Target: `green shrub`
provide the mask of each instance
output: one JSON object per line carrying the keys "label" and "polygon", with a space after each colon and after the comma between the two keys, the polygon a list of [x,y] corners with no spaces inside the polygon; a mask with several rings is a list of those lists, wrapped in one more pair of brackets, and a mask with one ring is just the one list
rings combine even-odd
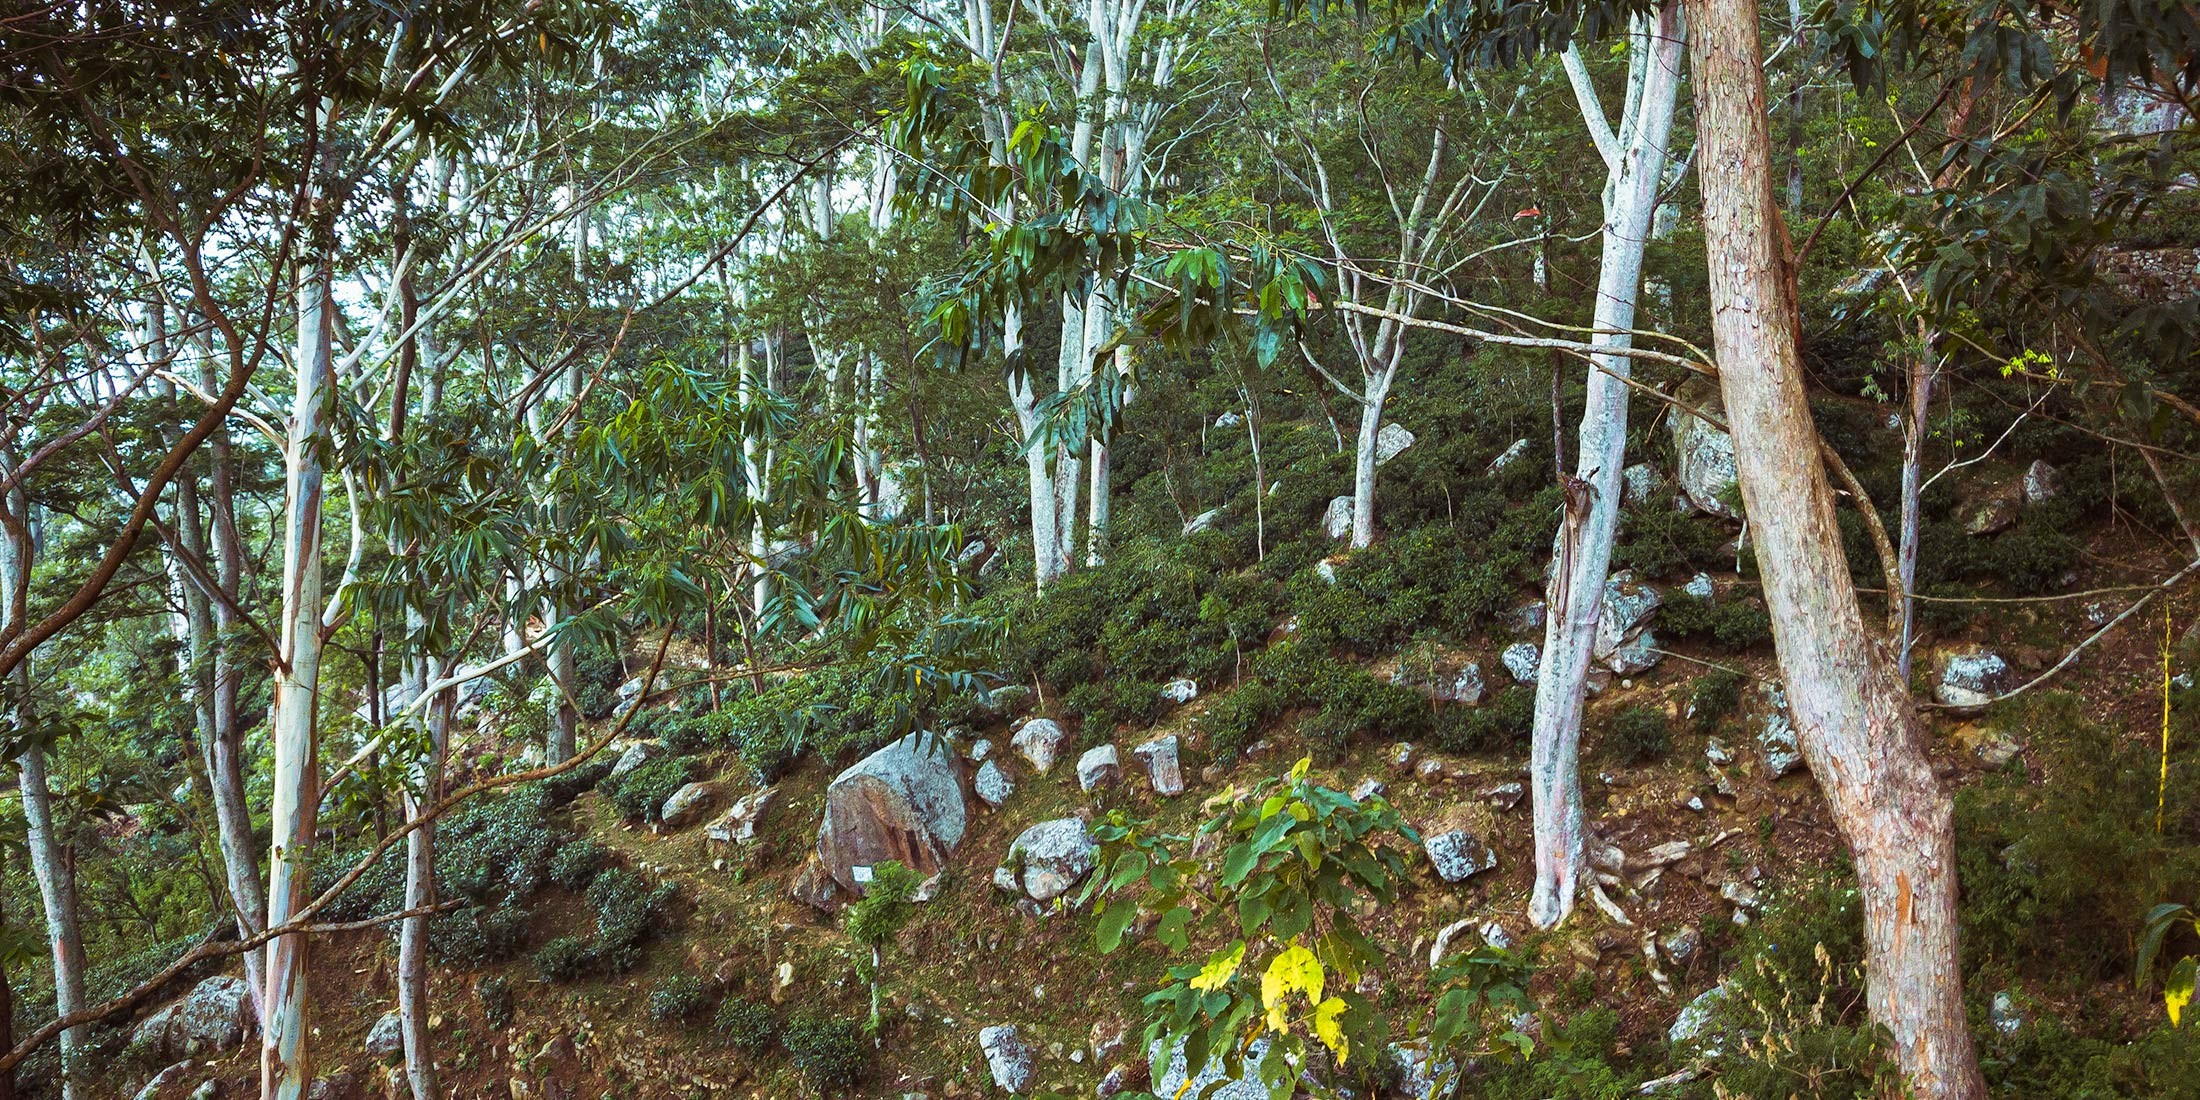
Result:
{"label": "green shrub", "polygon": [[610,861],[610,850],[595,839],[583,837],[572,841],[563,846],[553,858],[549,871],[550,880],[569,891],[584,892],[596,876]]}
{"label": "green shrub", "polygon": [[1697,679],[1692,687],[1687,712],[1697,732],[1707,734],[1715,731],[1722,721],[1739,712],[1745,678],[1737,673],[1721,669]]}
{"label": "green shrub", "polygon": [[476,994],[488,1026],[495,1031],[507,1031],[512,1025],[515,1018],[514,1000],[507,979],[499,975],[482,976],[476,984]]}
{"label": "green shrub", "polygon": [[1111,679],[1080,684],[1061,698],[1064,710],[1081,722],[1088,740],[1106,740],[1120,725],[1142,730],[1159,718],[1165,709],[1160,686],[1152,682],[1127,679]]}
{"label": "green shrub", "polygon": [[692,1020],[702,1015],[710,1006],[710,994],[707,986],[700,978],[684,974],[669,977],[659,982],[650,993],[648,1002],[650,1018],[659,1022],[682,1022]]}
{"label": "green shrub", "polygon": [[1614,566],[1634,569],[1646,578],[1664,577],[1721,564],[1719,550],[1730,538],[1725,524],[1713,518],[1668,507],[1636,507],[1627,511],[1613,551]]}
{"label": "green shrub", "polygon": [[742,996],[729,996],[721,1002],[713,1017],[713,1030],[730,1046],[753,1055],[769,1049],[779,1040],[779,1025],[776,1017],[767,1006]]}
{"label": "green shrub", "polygon": [[621,973],[639,963],[641,946],[662,930],[678,889],[670,882],[651,887],[640,875],[623,868],[610,868],[599,873],[585,895],[596,915],[597,929],[594,945],[597,963],[609,973]]}
{"label": "green shrub", "polygon": [[1671,749],[1671,733],[1667,716],[1662,709],[1648,706],[1631,706],[1618,711],[1610,723],[1604,748],[1614,760],[1626,765],[1640,765],[1667,758]]}
{"label": "green shrub", "polygon": [[600,754],[587,763],[539,782],[547,810],[554,810],[568,805],[584,793],[601,785],[615,765],[615,761]]}
{"label": "green shrub", "polygon": [[1739,960],[1726,978],[1727,995],[1714,1011],[1711,1029],[1753,1036],[1751,1042],[1729,1042],[1722,1075],[1724,1088],[1733,1096],[1788,1096],[1797,1081],[1811,1082],[1810,1095],[1828,1100],[1864,1100],[1901,1094],[1880,1033],[1866,1018],[1864,1006],[1863,925],[1860,895],[1848,869],[1838,866],[1795,885],[1767,889],[1761,918],[1745,927],[1734,953]]}
{"label": "green shrub", "polygon": [[795,1018],[785,1029],[784,1042],[796,1067],[813,1088],[826,1096],[852,1089],[861,1079],[868,1063],[868,1049],[859,1021],[820,1014],[805,1014]]}
{"label": "green shrub", "polygon": [[1478,753],[1509,752],[1526,743],[1533,730],[1535,695],[1532,689],[1516,684],[1505,688],[1478,707],[1454,706],[1439,709],[1434,716],[1433,740],[1441,751],[1453,753]]}
{"label": "green shrub", "polygon": [[588,941],[582,937],[569,935],[553,939],[537,951],[533,961],[544,979],[551,982],[566,982],[575,980],[587,974],[593,967],[596,961],[595,953]]}
{"label": "green shrub", "polygon": [[506,902],[490,907],[474,907],[442,915],[430,924],[430,948],[435,957],[446,962],[475,965],[499,961],[517,956],[524,944],[531,914],[528,908],[516,902]]}
{"label": "green shrub", "polygon": [[1676,593],[1668,599],[1660,610],[1656,626],[1659,630],[1679,637],[1706,641],[1722,651],[1737,652],[1771,641],[1770,619],[1767,612],[1755,600],[1736,598],[1717,604],[1685,593]]}
{"label": "green shrub", "polygon": [[633,769],[614,783],[609,793],[612,803],[627,820],[654,823],[659,819],[664,802],[684,785],[694,780],[700,771],[699,764],[691,757],[668,756],[652,760]]}
{"label": "green shrub", "polygon": [[1262,680],[1246,683],[1218,699],[1194,721],[1210,750],[1217,758],[1230,758],[1257,739],[1260,730],[1285,710],[1281,694]]}
{"label": "green shrub", "polygon": [[613,712],[619,701],[617,692],[626,675],[623,659],[612,645],[603,643],[585,644],[578,646],[574,680],[571,689],[580,713],[590,720],[601,720]]}

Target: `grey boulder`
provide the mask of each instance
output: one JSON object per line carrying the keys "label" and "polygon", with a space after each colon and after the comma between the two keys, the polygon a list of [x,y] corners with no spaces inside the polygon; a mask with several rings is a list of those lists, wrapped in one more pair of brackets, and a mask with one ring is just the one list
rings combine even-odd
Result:
{"label": "grey boulder", "polygon": [[1473,835],[1461,830],[1452,830],[1426,837],[1424,847],[1440,878],[1449,883],[1457,883],[1496,866],[1496,857],[1493,850]]}
{"label": "grey boulder", "polygon": [[[1716,385],[1702,378],[1692,378],[1675,394],[1676,407],[1668,420],[1677,461],[1676,472],[1681,501],[1696,510],[1727,519],[1741,518],[1728,502],[1738,477],[1732,437],[1705,417],[1724,419],[1724,411]],[[1698,417],[1691,408],[1707,415]]]}
{"label": "grey boulder", "polygon": [[894,859],[926,878],[943,870],[964,835],[967,817],[958,760],[943,736],[914,732],[881,749],[840,774],[827,789],[824,815],[815,850],[836,884],[860,896],[873,865]]}
{"label": "grey boulder", "polygon": [[973,789],[979,799],[991,807],[997,808],[1005,803],[1015,790],[1015,785],[994,760],[985,760],[979,767],[973,779]]}
{"label": "grey boulder", "polygon": [[1025,723],[1011,739],[1011,744],[1039,774],[1046,774],[1053,767],[1069,737],[1058,723],[1046,718],[1034,718]]}
{"label": "grey boulder", "polygon": [[1098,849],[1083,821],[1071,816],[1039,823],[1025,830],[1010,846],[1008,865],[1017,872],[1025,894],[1034,901],[1049,901],[1068,893],[1095,868]]}
{"label": "grey boulder", "polygon": [[1155,792],[1165,797],[1174,797],[1183,793],[1185,789],[1180,756],[1180,739],[1175,735],[1164,735],[1135,746],[1133,754],[1146,768],[1150,782]]}
{"label": "grey boulder", "polygon": [[981,1047],[994,1083],[1008,1094],[1020,1095],[1028,1090],[1034,1077],[1033,1054],[1014,1025],[983,1027],[979,1036]]}
{"label": "grey boulder", "polygon": [[1078,760],[1076,770],[1080,789],[1087,792],[1114,786],[1120,779],[1121,773],[1119,755],[1114,744],[1104,744],[1085,751]]}
{"label": "grey boulder", "polygon": [[1935,698],[1944,705],[1965,709],[1985,706],[2007,687],[2011,674],[2010,665],[1999,655],[1985,649],[1971,652],[1950,655],[1944,662],[1940,678],[1935,688]]}

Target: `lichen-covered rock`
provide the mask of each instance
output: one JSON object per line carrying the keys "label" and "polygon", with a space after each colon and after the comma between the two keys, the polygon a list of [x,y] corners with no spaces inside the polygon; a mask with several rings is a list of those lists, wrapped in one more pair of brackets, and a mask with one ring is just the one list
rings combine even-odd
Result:
{"label": "lichen-covered rock", "polygon": [[1018,1029],[1012,1025],[984,1027],[979,1034],[980,1045],[995,1085],[1011,1095],[1020,1095],[1028,1090],[1034,1076],[1033,1053],[1021,1038]]}
{"label": "lichen-covered rock", "polygon": [[779,798],[779,790],[776,786],[763,788],[740,799],[706,829],[706,839],[717,842],[747,842],[755,839],[765,814]]}
{"label": "lichen-covered rock", "polygon": [[1220,508],[1214,508],[1200,513],[1184,523],[1180,534],[1188,536],[1214,529],[1222,511]]}
{"label": "lichen-covered rock", "polygon": [[371,1028],[365,1041],[365,1053],[371,1058],[382,1060],[392,1059],[402,1054],[404,1046],[401,1017],[394,1011],[382,1015]]}
{"label": "lichen-covered rock", "polygon": [[973,789],[978,798],[990,807],[999,808],[1015,792],[1015,785],[994,760],[985,760],[979,767],[973,778]]}
{"label": "lichen-covered rock", "polygon": [[1664,479],[1655,468],[1648,463],[1638,463],[1625,467],[1622,471],[1622,503],[1627,506],[1642,507],[1659,499],[1665,486]]}
{"label": "lichen-covered rock", "polygon": [[183,997],[149,1016],[133,1032],[132,1047],[158,1065],[178,1059],[221,1053],[241,1045],[258,1028],[248,986],[242,978],[215,975],[202,981]]}
{"label": "lichen-covered rock", "polygon": [[1019,684],[1007,684],[990,689],[986,696],[985,707],[989,712],[1004,715],[1019,715],[1029,708],[1032,698],[1031,688]]}
{"label": "lichen-covered rock", "polygon": [[637,741],[623,751],[609,774],[609,781],[615,783],[643,765],[666,755],[667,750],[661,743],[654,741]]}
{"label": "lichen-covered rock", "polygon": [[1631,635],[1603,658],[1605,665],[1611,672],[1621,676],[1631,676],[1650,669],[1662,661],[1664,655],[1660,650],[1653,632],[1646,628]]}
{"label": "lichen-covered rock", "polygon": [[1062,749],[1069,737],[1059,724],[1048,718],[1034,718],[1025,723],[1011,739],[1011,744],[1039,774],[1048,773],[1059,758]]}
{"label": "lichen-covered rock", "polygon": [[685,784],[668,797],[660,811],[660,822],[667,829],[681,829],[697,821],[720,798],[721,788],[715,782],[698,781]]}
{"label": "lichen-covered rock", "polygon": [[1675,394],[1676,408],[1668,419],[1677,461],[1676,477],[1682,501],[1693,509],[1727,519],[1741,518],[1728,502],[1738,478],[1732,437],[1712,422],[1687,410],[1692,408],[1723,421],[1723,406],[1715,383],[1693,377]]}
{"label": "lichen-covered rock", "polygon": [[1501,654],[1501,661],[1514,680],[1522,684],[1532,684],[1536,682],[1540,660],[1540,648],[1533,643],[1519,642],[1506,647]]}
{"label": "lichen-covered rock", "polygon": [[1803,764],[1803,760],[1783,689],[1780,685],[1767,683],[1759,686],[1760,701],[1757,738],[1761,759],[1767,779],[1776,779],[1788,774]]}
{"label": "lichen-covered rock", "polygon": [[1393,423],[1383,425],[1377,434],[1375,442],[1375,461],[1378,466],[1386,464],[1414,444],[1417,438],[1414,433],[1400,425]]}
{"label": "lichen-covered rock", "polygon": [[1503,617],[1504,627],[1513,634],[1528,635],[1539,633],[1543,630],[1547,614],[1547,603],[1541,599],[1535,599],[1518,605],[1508,610]]}
{"label": "lichen-covered rock", "polygon": [[1717,1043],[1709,1040],[1708,1033],[1717,1010],[1727,996],[1723,984],[1707,990],[1692,1000],[1680,1011],[1668,1032],[1669,1043],[1675,1047],[1699,1046],[1707,1053],[1717,1053]]}
{"label": "lichen-covered rock", "polygon": [[1400,664],[1391,675],[1391,683],[1414,689],[1438,702],[1478,705],[1486,694],[1486,686],[1480,666],[1472,661],[1459,666],[1442,663],[1432,665],[1410,660]]}
{"label": "lichen-covered rock", "polygon": [[1187,678],[1170,681],[1162,687],[1161,694],[1166,701],[1174,705],[1183,705],[1196,699],[1199,693],[1199,687],[1196,681]]}
{"label": "lichen-covered rock", "polygon": [[1392,1070],[1391,1083],[1393,1093],[1408,1100],[1437,1100],[1456,1094],[1458,1081],[1455,1064],[1448,1059],[1439,1061],[1433,1059],[1428,1045],[1424,1040],[1407,1043],[1392,1043],[1387,1051]]}
{"label": "lichen-covered rock", "polygon": [[1165,797],[1174,797],[1183,793],[1186,788],[1182,773],[1179,738],[1172,734],[1154,738],[1135,747],[1132,755],[1143,763],[1154,791]]}
{"label": "lichen-covered rock", "polygon": [[1935,688],[1935,697],[1944,705],[1961,708],[1983,707],[2009,686],[2012,669],[2001,656],[1991,651],[1977,650],[1972,652],[1951,654],[1944,661],[1940,678]]}
{"label": "lichen-covered rock", "polygon": [[1018,871],[1025,894],[1034,901],[1048,901],[1066,894],[1083,880],[1095,867],[1098,849],[1083,821],[1071,816],[1039,823],[1026,830],[1011,844],[1008,864]]}
{"label": "lichen-covered rock", "polygon": [[1708,573],[1699,572],[1682,586],[1682,591],[1690,597],[1709,603],[1714,601],[1716,592],[1713,580]]}
{"label": "lichen-covered rock", "polygon": [[1114,744],[1104,744],[1090,749],[1081,754],[1077,764],[1076,771],[1080,789],[1086,792],[1113,786],[1120,780],[1121,773],[1119,755]]}
{"label": "lichen-covered rock", "polygon": [[1332,541],[1345,539],[1351,535],[1353,528],[1353,498],[1349,496],[1339,496],[1331,499],[1322,517],[1322,528],[1326,537]]}
{"label": "lichen-covered rock", "polygon": [[1446,882],[1457,883],[1496,866],[1496,856],[1491,848],[1472,835],[1462,830],[1451,830],[1426,837],[1424,843],[1425,849],[1440,878]]}
{"label": "lichen-covered rock", "polygon": [[2039,505],[2052,499],[2060,492],[2062,481],[2061,472],[2043,460],[2035,460],[2027,469],[2023,477],[2022,484],[2024,499],[2028,505]]}
{"label": "lichen-covered rock", "polygon": [[1264,1039],[1256,1040],[1245,1052],[1240,1075],[1227,1073],[1223,1051],[1215,1050],[1195,1075],[1189,1071],[1183,1042],[1165,1048],[1163,1040],[1156,1039],[1149,1049],[1148,1058],[1156,1096],[1194,1098],[1205,1100],[1266,1100],[1271,1093],[1258,1081],[1257,1066],[1267,1053],[1269,1042]]}
{"label": "lichen-covered rock", "polygon": [[1637,632],[1663,603],[1662,594],[1654,587],[1641,581],[1632,570],[1622,570],[1608,577],[1602,595],[1593,653],[1596,659],[1608,663],[1616,651]]}
{"label": "lichen-covered rock", "polygon": [[162,1097],[181,1095],[182,1086],[196,1066],[188,1059],[168,1066],[153,1077],[134,1095],[133,1100],[158,1100]]}
{"label": "lichen-covered rock", "polygon": [[860,897],[870,866],[893,859],[927,878],[943,869],[962,839],[967,821],[959,764],[944,738],[922,732],[906,735],[843,772],[827,787],[824,819],[820,826],[816,851],[836,884]]}
{"label": "lichen-covered rock", "polygon": [[1485,474],[1493,475],[1511,466],[1525,457],[1529,448],[1529,441],[1524,437],[1515,441],[1487,465]]}

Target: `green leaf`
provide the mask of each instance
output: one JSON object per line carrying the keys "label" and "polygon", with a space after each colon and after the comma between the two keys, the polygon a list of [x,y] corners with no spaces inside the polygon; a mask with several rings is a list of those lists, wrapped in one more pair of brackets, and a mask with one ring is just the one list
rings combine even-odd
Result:
{"label": "green leaf", "polygon": [[1095,930],[1095,942],[1102,953],[1113,953],[1120,945],[1124,931],[1135,917],[1138,907],[1125,899],[1120,899],[1101,911]]}
{"label": "green leaf", "polygon": [[1154,933],[1155,939],[1174,951],[1183,951],[1189,948],[1187,929],[1194,915],[1190,907],[1178,906],[1164,913],[1157,923]]}

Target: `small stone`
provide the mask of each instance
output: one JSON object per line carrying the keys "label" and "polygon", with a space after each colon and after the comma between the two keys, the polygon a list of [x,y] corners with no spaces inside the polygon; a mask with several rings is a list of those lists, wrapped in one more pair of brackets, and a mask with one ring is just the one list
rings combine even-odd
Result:
{"label": "small stone", "polygon": [[1734,880],[1726,883],[1720,887],[1720,896],[1739,910],[1755,910],[1761,903],[1760,896],[1754,887],[1745,882]]}
{"label": "small stone", "polygon": [[1457,1072],[1455,1064],[1449,1059],[1439,1061],[1434,1059],[1425,1040],[1405,1043],[1393,1043],[1386,1050],[1391,1066],[1390,1082],[1392,1091],[1407,1100],[1438,1100],[1455,1092]]}
{"label": "small stone", "polygon": [[1533,643],[1519,642],[1506,647],[1501,654],[1501,661],[1515,681],[1522,684],[1532,684],[1536,682],[1540,659],[1540,648]]}
{"label": "small stone", "polygon": [[992,883],[995,888],[1003,892],[1013,895],[1020,894],[1022,888],[1015,871],[1006,865],[1002,865],[995,868],[992,875]]}
{"label": "small stone", "polygon": [[986,760],[979,767],[973,778],[973,790],[977,797],[990,807],[997,808],[1004,804],[1017,788],[995,760]]}
{"label": "small stone", "polygon": [[1389,765],[1393,770],[1407,770],[1412,767],[1417,755],[1417,747],[1412,742],[1397,742],[1393,747],[1388,757]]}
{"label": "small stone", "polygon": [[1547,614],[1547,603],[1543,600],[1537,599],[1515,606],[1505,613],[1503,623],[1506,629],[1515,634],[1527,635],[1543,631]]}
{"label": "small stone", "polygon": [[[1033,694],[1029,687],[1019,684],[1007,684],[990,689],[985,699],[985,708],[992,713],[1008,715],[1021,714],[1030,706]],[[996,555],[995,561],[1003,555]]]}
{"label": "small stone", "polygon": [[1350,795],[1357,803],[1386,794],[1386,785],[1380,780],[1373,777],[1362,778],[1352,789]]}
{"label": "small stone", "polygon": [[1181,533],[1186,537],[1214,529],[1223,509],[1215,508],[1202,512],[1183,524]]}
{"label": "small stone", "polygon": [[1478,931],[1486,945],[1499,950],[1511,950],[1515,941],[1502,925],[1493,920],[1481,925]]}
{"label": "small stone", "polygon": [[1706,809],[1706,805],[1701,797],[1692,795],[1685,804],[1690,810],[1703,813]]}
{"label": "small stone", "polygon": [[1734,762],[1731,752],[1720,739],[1714,737],[1707,740],[1706,747],[1706,758],[1712,764],[1718,766],[1725,766]]}
{"label": "small stone", "polygon": [[1991,999],[1990,1006],[1990,1023],[1996,1030],[2005,1035],[2012,1035],[2022,1028],[2026,1021],[2011,992],[2007,990],[1996,991]]}
{"label": "small stone", "polygon": [[1039,774],[1045,774],[1052,769],[1069,737],[1058,723],[1048,718],[1034,718],[1024,724],[1011,739],[1011,744]]}
{"label": "small stone", "polygon": [[1104,744],[1085,751],[1077,761],[1076,772],[1080,789],[1089,792],[1116,785],[1121,775],[1118,751],[1113,744]]}
{"label": "small stone", "polygon": [[2038,505],[2053,499],[2061,491],[2062,475],[2057,469],[2043,460],[2035,460],[2027,469],[2023,477],[2024,502],[2029,505]]}
{"label": "small stone", "polygon": [[1989,767],[2001,767],[2018,754],[2021,748],[2009,734],[2002,730],[1973,724],[1967,724],[1957,728],[1952,735],[1953,740]]}
{"label": "small stone", "polygon": [[609,782],[615,783],[641,766],[666,755],[666,749],[661,743],[653,741],[638,741],[627,747],[609,773]]}
{"label": "small stone", "polygon": [[1668,1032],[1669,1044],[1678,1047],[1701,1043],[1708,1053],[1716,1053],[1716,1044],[1702,1042],[1717,1010],[1726,997],[1724,985],[1713,987],[1694,999],[1681,1010]]}
{"label": "small stone", "polygon": [[974,763],[983,763],[993,755],[994,743],[989,739],[979,739],[971,744],[968,751],[967,758]]}
{"label": "small stone", "polygon": [[1339,496],[1332,499],[1326,508],[1321,521],[1325,536],[1333,541],[1345,539],[1352,534],[1354,499],[1349,496]]}
{"label": "small stone", "polygon": [[1682,586],[1682,591],[1691,597],[1707,603],[1713,602],[1715,598],[1715,586],[1709,573],[1699,572]]}
{"label": "small stone", "polygon": [[666,800],[660,811],[659,820],[667,829],[681,829],[697,821],[719,797],[721,789],[715,782],[698,781],[685,784]]}
{"label": "small stone", "polygon": [[1385,425],[1378,431],[1375,443],[1375,461],[1378,466],[1384,465],[1412,446],[1416,440],[1415,434],[1402,426],[1394,423]]}
{"label": "small stone", "polygon": [[1173,705],[1182,705],[1195,699],[1199,693],[1199,687],[1196,681],[1185,678],[1171,681],[1161,688],[1162,697]]}
{"label": "small stone", "polygon": [[1493,475],[1521,460],[1526,455],[1529,448],[1529,439],[1521,438],[1510,445],[1487,465],[1485,473]]}
{"label": "small stone", "polygon": [[765,787],[746,796],[738,801],[706,829],[706,839],[720,843],[752,841],[756,838],[763,816],[779,798],[778,787]]}
{"label": "small stone", "polygon": [[1243,423],[1243,417],[1236,411],[1225,411],[1216,418],[1213,425],[1216,429],[1224,429],[1235,428]]}
{"label": "small stone", "polygon": [[1164,735],[1135,746],[1132,755],[1146,766],[1150,783],[1156,793],[1164,797],[1176,797],[1186,790],[1180,759],[1180,739],[1175,735]]}
{"label": "small stone", "polygon": [[1643,506],[1663,495],[1664,480],[1655,468],[1647,463],[1636,463],[1622,469],[1622,505]]}
{"label": "small stone", "polygon": [[1009,862],[1012,867],[1020,867],[1024,892],[1032,901],[1045,902],[1061,896],[1076,886],[1095,866],[1098,850],[1083,821],[1070,817],[1039,823],[1026,830],[1010,845]]}
{"label": "small stone", "polygon": [[1521,802],[1525,794],[1524,784],[1516,781],[1509,781],[1486,788],[1480,792],[1480,796],[1501,811],[1509,811]]}
{"label": "small stone", "polygon": [[1685,964],[1696,955],[1702,945],[1702,935],[1694,925],[1685,925],[1665,935],[1660,945],[1664,953],[1677,964]]}
{"label": "small stone", "polygon": [[1436,782],[1443,778],[1445,771],[1444,763],[1438,759],[1431,757],[1420,761],[1414,770],[1415,775],[1424,782]]}
{"label": "small stone", "polygon": [[986,1027],[980,1031],[980,1043],[995,1085],[1011,1095],[1021,1095],[1030,1087],[1034,1074],[1032,1053],[1013,1025]]}
{"label": "small stone", "polygon": [[1425,842],[1425,849],[1440,878],[1449,883],[1457,883],[1496,866],[1495,852],[1478,839],[1462,830],[1453,830],[1428,837]]}
{"label": "small stone", "polygon": [[1935,688],[1935,698],[1943,704],[1955,708],[1971,709],[1986,706],[2007,686],[2012,672],[2007,661],[1998,654],[1987,650],[1976,650],[1971,652],[1952,654],[1944,662],[1941,676]]}
{"label": "small stone", "polygon": [[[1629,676],[1648,670],[1662,661],[1664,657],[1651,630],[1644,629],[1630,636],[1602,658],[1610,672],[1623,676]],[[1632,686],[1623,682],[1623,686]]]}
{"label": "small stone", "polygon": [[1784,691],[1778,684],[1760,684],[1761,710],[1758,738],[1762,762],[1768,779],[1777,779],[1793,771],[1803,763],[1798,740],[1787,707]]}

